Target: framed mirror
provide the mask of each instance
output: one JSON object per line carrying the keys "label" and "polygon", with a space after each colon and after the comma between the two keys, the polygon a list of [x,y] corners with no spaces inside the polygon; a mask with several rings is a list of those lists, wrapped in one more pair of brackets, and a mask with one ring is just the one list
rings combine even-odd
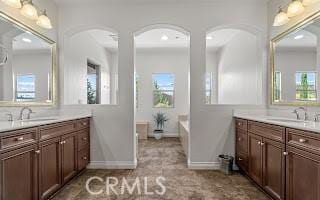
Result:
{"label": "framed mirror", "polygon": [[27,26],[21,23],[1,12],[0,13],[0,106],[53,106],[56,102],[56,58],[56,43],[52,40],[44,36]]}
{"label": "framed mirror", "polygon": [[302,22],[276,37],[272,39],[270,52],[271,60],[271,72],[272,76],[270,81],[271,89],[271,103],[274,105],[320,105],[320,76],[319,78],[320,70],[320,13],[316,13],[316,14],[306,19]]}

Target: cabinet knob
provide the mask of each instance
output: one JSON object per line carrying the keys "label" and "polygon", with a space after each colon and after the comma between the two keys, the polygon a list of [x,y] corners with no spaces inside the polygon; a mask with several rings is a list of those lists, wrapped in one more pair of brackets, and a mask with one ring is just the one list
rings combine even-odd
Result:
{"label": "cabinet knob", "polygon": [[266,144],[262,142],[261,141],[260,145],[263,146]]}
{"label": "cabinet knob", "polygon": [[82,125],[85,126],[87,125],[87,122],[83,122]]}
{"label": "cabinet knob", "polygon": [[85,137],[82,138],[83,141],[87,141],[87,138]]}
{"label": "cabinet knob", "polygon": [[304,143],[308,141],[305,139],[301,139],[303,138],[299,139],[300,144],[301,143]]}
{"label": "cabinet knob", "polygon": [[86,160],[87,160],[87,157],[85,156],[81,159]]}
{"label": "cabinet knob", "polygon": [[16,141],[23,141],[25,139],[23,137],[20,137],[16,138]]}
{"label": "cabinet knob", "polygon": [[238,126],[241,126],[243,124],[240,122],[238,122]]}
{"label": "cabinet knob", "polygon": [[40,154],[40,150],[36,150],[35,152],[36,154]]}
{"label": "cabinet knob", "polygon": [[283,152],[283,155],[286,156],[288,155],[288,152]]}
{"label": "cabinet knob", "polygon": [[61,141],[60,144],[63,145],[61,144],[66,144],[66,141]]}
{"label": "cabinet knob", "polygon": [[242,158],[238,158],[239,162],[240,161],[244,160]]}
{"label": "cabinet knob", "polygon": [[262,142],[258,141],[258,145],[261,145],[261,143]]}
{"label": "cabinet knob", "polygon": [[238,141],[241,141],[241,138],[239,136]]}

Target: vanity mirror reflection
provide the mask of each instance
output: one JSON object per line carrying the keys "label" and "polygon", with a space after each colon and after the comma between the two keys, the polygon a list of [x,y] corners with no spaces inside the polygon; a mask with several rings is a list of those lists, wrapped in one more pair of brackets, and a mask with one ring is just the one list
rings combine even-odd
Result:
{"label": "vanity mirror reflection", "polygon": [[282,34],[278,36],[271,41],[271,62],[272,78],[271,82],[272,88],[272,104],[279,105],[320,105],[319,81],[320,65],[320,21],[319,14],[316,15],[309,18]]}
{"label": "vanity mirror reflection", "polygon": [[0,13],[0,106],[38,105],[42,105],[47,106],[54,105],[55,101],[55,91],[54,86],[55,66],[54,61],[55,47],[55,43],[51,40],[13,19],[2,13]]}

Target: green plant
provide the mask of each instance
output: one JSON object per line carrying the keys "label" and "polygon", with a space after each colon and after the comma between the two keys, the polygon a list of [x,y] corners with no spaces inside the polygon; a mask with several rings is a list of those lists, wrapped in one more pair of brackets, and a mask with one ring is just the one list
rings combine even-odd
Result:
{"label": "green plant", "polygon": [[306,73],[302,73],[301,76],[301,87],[300,98],[304,100],[307,100],[309,95],[308,94],[309,85],[308,84],[307,75]]}
{"label": "green plant", "polygon": [[155,114],[157,115],[153,115],[154,121],[158,130],[162,130],[164,127],[165,122],[167,122],[169,120],[164,113],[160,112],[159,112],[157,113]]}
{"label": "green plant", "polygon": [[93,88],[90,81],[87,79],[87,98],[88,104],[96,104],[96,99],[95,92],[96,92]]}

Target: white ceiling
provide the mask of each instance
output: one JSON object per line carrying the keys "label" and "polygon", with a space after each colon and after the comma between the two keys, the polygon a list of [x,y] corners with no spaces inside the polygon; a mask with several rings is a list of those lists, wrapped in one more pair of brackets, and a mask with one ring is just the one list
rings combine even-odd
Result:
{"label": "white ceiling", "polygon": [[[316,48],[317,44],[317,35],[305,30],[300,30],[291,34],[287,37],[283,39],[276,44],[276,47],[283,48],[298,48],[296,47],[303,48]],[[304,37],[300,39],[296,39],[294,38],[298,36],[302,36]]]}
{"label": "white ceiling", "polygon": [[[13,43],[13,47],[14,51],[27,50],[50,50],[51,46],[43,40],[29,33],[22,33],[14,38]],[[27,42],[23,40],[26,39],[32,42]]]}

